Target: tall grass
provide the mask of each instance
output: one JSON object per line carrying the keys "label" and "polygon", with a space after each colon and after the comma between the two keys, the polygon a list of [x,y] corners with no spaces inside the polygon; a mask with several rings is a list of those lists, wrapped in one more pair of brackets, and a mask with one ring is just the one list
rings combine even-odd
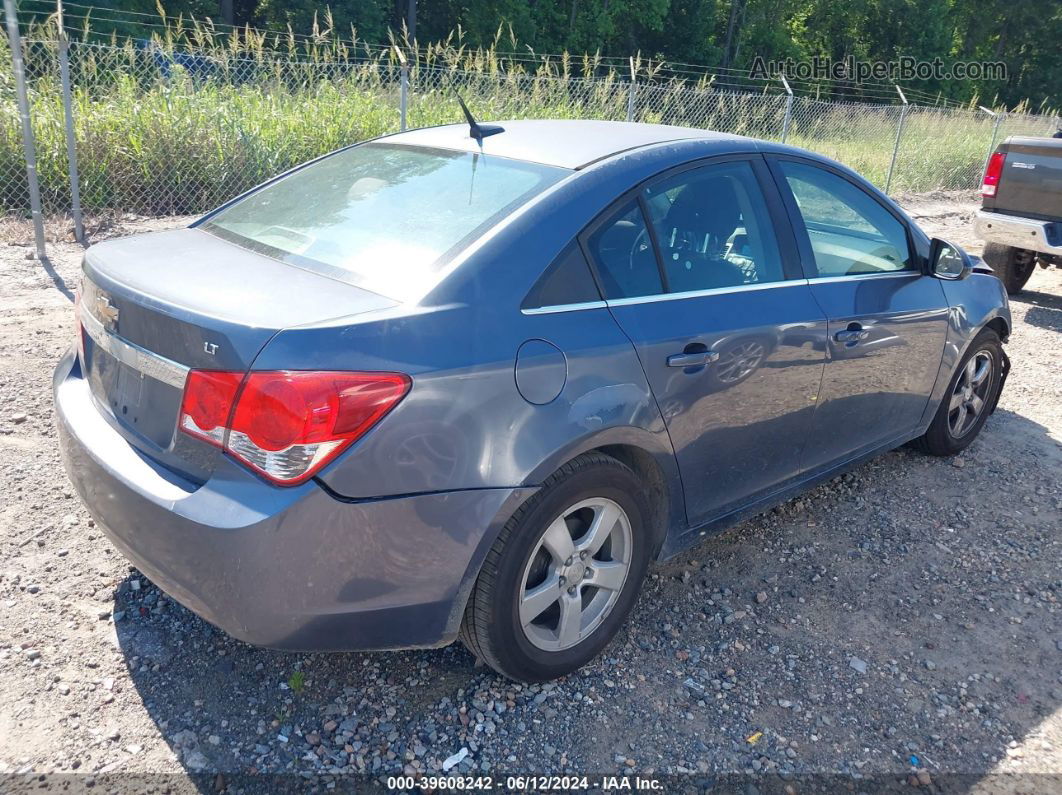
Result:
{"label": "tall grass", "polygon": [[[290,34],[261,34],[250,30],[221,38],[208,26],[176,20],[153,42],[94,41],[88,33],[69,47],[82,204],[88,210],[114,209],[151,215],[199,213],[295,164],[348,144],[399,130],[399,67],[393,49],[356,46],[324,31],[303,39]],[[626,119],[630,83],[592,56],[542,59],[533,64],[504,57],[496,48],[471,50],[453,40],[418,50],[407,43],[403,50],[418,53],[411,63],[408,124],[415,127],[456,122],[463,118],[453,93],[455,86],[482,118]],[[913,108],[908,112],[891,191],[974,188],[993,135],[993,118],[978,111]],[[643,63],[634,101],[638,121],[677,124],[778,140],[785,115],[785,96],[714,90],[710,80],[661,80],[654,66]],[[883,186],[889,169],[900,107],[822,102],[799,97],[794,102],[788,142],[836,157]],[[46,209],[57,213],[68,209],[69,194],[63,112],[54,27],[30,30],[27,60],[39,172]],[[24,211],[28,201],[9,55],[0,43],[0,211]],[[1047,117],[1024,117],[1024,124],[1047,132]]]}

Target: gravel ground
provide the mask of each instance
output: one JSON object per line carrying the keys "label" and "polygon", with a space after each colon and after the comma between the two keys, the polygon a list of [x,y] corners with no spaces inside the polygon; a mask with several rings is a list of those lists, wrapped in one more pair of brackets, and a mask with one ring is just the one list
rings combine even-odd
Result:
{"label": "gravel ground", "polygon": [[[1039,271],[1012,304],[1016,325],[1008,350],[1014,367],[999,408],[978,439],[959,459],[933,459],[905,449],[889,453],[773,511],[729,529],[652,572],[629,625],[597,661],[564,681],[529,688],[496,677],[458,645],[439,650],[370,654],[291,654],[257,649],[233,640],[167,598],[113,549],[74,496],[58,460],[49,387],[52,367],[73,336],[70,301],[81,250],[69,241],[51,245],[51,265],[27,259],[29,230],[9,222],[0,235],[0,773],[65,773],[90,781],[109,772],[203,774],[212,790],[242,774],[439,772],[448,756],[468,749],[452,773],[566,772],[680,774],[702,787],[726,774],[760,772],[774,784],[812,774],[844,774],[937,787],[952,774],[969,774],[984,789],[991,773],[1062,774],[1062,578],[1059,518],[1062,501],[1062,369],[1057,352],[1062,331],[1062,271]],[[905,203],[926,228],[979,250],[971,235],[972,201],[942,194],[906,197]],[[126,218],[96,233],[96,238],[174,224]],[[1022,779],[1041,791],[1059,779]]]}

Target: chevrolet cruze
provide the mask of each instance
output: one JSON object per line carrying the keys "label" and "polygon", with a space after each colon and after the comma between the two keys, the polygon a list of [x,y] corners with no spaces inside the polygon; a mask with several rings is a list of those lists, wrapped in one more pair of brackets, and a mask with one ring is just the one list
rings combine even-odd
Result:
{"label": "chevrolet cruze", "polygon": [[496,126],[456,125],[406,132],[345,148],[281,175],[184,228],[103,242],[85,253],[76,342],[57,368],[54,387],[64,464],[84,503],[115,545],[164,591],[239,639],[281,649],[344,650],[440,646],[459,638],[479,657],[512,679],[536,682],[566,674],[594,657],[618,631],[633,607],[649,563],[677,554],[714,530],[765,509],[872,456],[912,441],[934,456],[954,454],[971,443],[995,406],[1009,365],[1002,346],[1012,327],[1006,295],[989,269],[954,245],[927,237],[898,206],[855,173],[820,156],[784,145],[676,127],[589,121],[512,121]]}

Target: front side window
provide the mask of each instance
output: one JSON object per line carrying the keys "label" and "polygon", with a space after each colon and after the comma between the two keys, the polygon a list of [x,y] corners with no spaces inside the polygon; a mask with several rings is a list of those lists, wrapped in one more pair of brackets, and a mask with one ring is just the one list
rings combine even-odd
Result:
{"label": "front side window", "polygon": [[823,277],[885,273],[915,269],[914,259],[910,254],[905,226],[878,201],[847,180],[819,167],[790,161],[781,161],[780,165],[797,204],[810,240],[818,276]]}
{"label": "front side window", "polygon": [[321,272],[400,301],[422,293],[451,257],[516,208],[572,172],[566,169],[464,152],[374,142],[340,151],[257,191],[208,219],[200,228],[242,246],[294,265]]}
{"label": "front side window", "polygon": [[644,195],[659,246],[669,292],[676,293],[780,281],[784,279],[781,258],[771,219],[754,171],[748,162],[743,161],[709,166],[679,173],[646,189]]}

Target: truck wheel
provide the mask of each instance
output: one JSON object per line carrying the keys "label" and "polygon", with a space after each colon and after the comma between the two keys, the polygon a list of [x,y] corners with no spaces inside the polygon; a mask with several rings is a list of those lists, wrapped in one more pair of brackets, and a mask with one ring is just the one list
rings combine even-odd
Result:
{"label": "truck wheel", "polygon": [[595,657],[619,630],[636,601],[650,556],[651,537],[644,483],[622,462],[600,453],[588,453],[570,462],[555,473],[508,521],[488,553],[467,604],[460,639],[470,651],[501,674],[522,682],[540,682],[566,675]]}
{"label": "truck wheel", "polygon": [[915,441],[915,445],[924,452],[937,456],[949,456],[961,452],[975,439],[991,412],[1000,387],[1004,364],[1002,345],[999,335],[993,329],[983,329],[972,342],[956,370],[942,399],[935,417],[924,435]]}
{"label": "truck wheel", "polygon": [[1037,258],[1033,252],[1015,247],[990,242],[984,247],[983,258],[1003,283],[1007,293],[1012,295],[1020,292],[1031,276],[1035,268]]}

